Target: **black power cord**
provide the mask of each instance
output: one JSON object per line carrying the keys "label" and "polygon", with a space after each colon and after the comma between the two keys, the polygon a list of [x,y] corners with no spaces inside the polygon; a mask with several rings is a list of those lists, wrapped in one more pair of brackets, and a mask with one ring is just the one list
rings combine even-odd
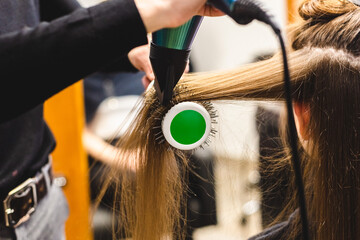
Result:
{"label": "black power cord", "polygon": [[297,145],[297,141],[298,137],[294,119],[292,104],[292,96],[290,76],[286,51],[284,41],[280,29],[273,19],[273,17],[268,15],[266,11],[261,8],[260,4],[251,0],[236,0],[233,4],[232,10],[226,13],[235,20],[238,24],[247,24],[256,19],[271,26],[271,27],[279,39],[282,53],[284,72],[284,88],[287,111],[287,118],[289,130],[290,144],[292,156],[292,164],[295,175],[295,179],[298,190],[298,197],[302,226],[302,236],[304,240],[309,240],[309,230],[307,216],[304,188]]}
{"label": "black power cord", "polygon": [[309,240],[309,230],[307,217],[306,204],[304,190],[300,165],[299,155],[297,147],[297,140],[298,138],[297,133],[292,106],[291,87],[290,76],[288,67],[288,63],[286,54],[285,45],[281,33],[277,34],[278,35],[282,51],[283,62],[284,66],[284,86],[286,102],[287,112],[287,116],[289,131],[290,143],[292,154],[292,162],[295,175],[295,179],[298,190],[298,199],[299,203],[302,226],[302,235],[304,240]]}

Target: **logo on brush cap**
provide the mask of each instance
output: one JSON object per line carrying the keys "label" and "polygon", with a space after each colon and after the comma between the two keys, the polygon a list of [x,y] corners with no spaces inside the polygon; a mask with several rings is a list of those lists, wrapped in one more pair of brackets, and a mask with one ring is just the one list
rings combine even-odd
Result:
{"label": "logo on brush cap", "polygon": [[194,149],[198,147],[207,140],[211,130],[211,119],[210,115],[206,109],[202,105],[192,102],[183,102],[173,106],[167,113],[164,118],[162,122],[162,128],[163,134],[168,143],[174,147],[183,150],[189,150]]}

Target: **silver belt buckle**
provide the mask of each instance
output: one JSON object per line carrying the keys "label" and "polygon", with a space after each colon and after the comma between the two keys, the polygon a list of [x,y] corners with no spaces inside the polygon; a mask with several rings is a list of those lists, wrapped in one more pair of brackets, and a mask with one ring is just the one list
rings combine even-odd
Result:
{"label": "silver belt buckle", "polygon": [[[9,192],[7,197],[6,198],[3,202],[5,218],[5,223],[7,227],[13,227],[15,228],[29,219],[31,214],[36,210],[37,202],[37,198],[36,187],[37,179],[35,178],[30,178]],[[10,204],[12,199],[22,194],[26,194],[28,190],[32,191],[32,198],[33,196],[32,206],[24,216],[18,220],[19,221],[14,220],[12,216],[15,210],[11,208]]]}

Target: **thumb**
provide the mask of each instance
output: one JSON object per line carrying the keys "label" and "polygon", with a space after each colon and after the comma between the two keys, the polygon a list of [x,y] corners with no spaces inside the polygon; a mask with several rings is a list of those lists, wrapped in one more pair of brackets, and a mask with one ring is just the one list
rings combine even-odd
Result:
{"label": "thumb", "polygon": [[150,63],[149,63],[145,65],[143,69],[143,71],[144,71],[147,78],[151,81],[155,79],[155,77]]}

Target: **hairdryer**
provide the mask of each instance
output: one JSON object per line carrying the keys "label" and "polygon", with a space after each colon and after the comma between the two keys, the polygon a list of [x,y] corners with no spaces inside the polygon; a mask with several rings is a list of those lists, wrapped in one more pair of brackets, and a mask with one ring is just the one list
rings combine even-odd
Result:
{"label": "hairdryer", "polygon": [[155,77],[155,81],[154,85],[160,102],[164,105],[168,104],[172,97],[173,89],[183,74],[188,62],[192,43],[199,27],[202,21],[203,17],[199,16],[195,16],[182,26],[175,28],[168,28],[157,31],[152,34],[152,41],[150,47],[150,59]]}

